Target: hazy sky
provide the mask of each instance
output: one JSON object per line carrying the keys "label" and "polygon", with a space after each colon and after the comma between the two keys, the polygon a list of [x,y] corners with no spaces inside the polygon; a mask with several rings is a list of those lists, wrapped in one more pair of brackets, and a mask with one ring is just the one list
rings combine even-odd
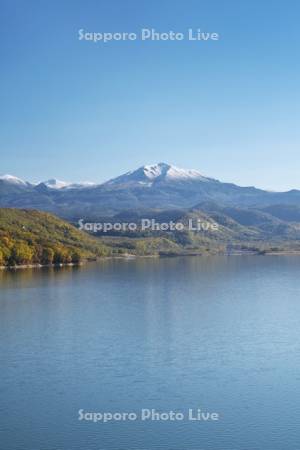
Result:
{"label": "hazy sky", "polygon": [[[164,161],[181,167],[198,169],[205,175],[240,184],[282,190],[300,187],[300,35],[299,31],[300,5],[299,0],[206,0],[50,0],[1,0],[0,73],[0,173],[10,173],[32,181],[56,177],[72,181],[103,181],[144,164]],[[153,28],[162,32],[174,31],[186,33],[187,28],[220,33],[220,40],[214,42],[168,41],[136,41],[101,43],[79,41],[77,31],[81,29],[96,32],[139,32],[141,28]]]}

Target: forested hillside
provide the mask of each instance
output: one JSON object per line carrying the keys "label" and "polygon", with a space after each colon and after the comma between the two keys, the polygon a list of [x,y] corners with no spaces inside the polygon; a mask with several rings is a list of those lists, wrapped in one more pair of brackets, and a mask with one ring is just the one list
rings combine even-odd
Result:
{"label": "forested hillside", "polygon": [[6,265],[49,264],[57,264],[78,263],[83,259],[109,255],[110,251],[109,248],[102,244],[99,239],[90,236],[51,214],[46,213],[33,210],[22,210],[18,209],[2,208],[0,211],[0,265]]}

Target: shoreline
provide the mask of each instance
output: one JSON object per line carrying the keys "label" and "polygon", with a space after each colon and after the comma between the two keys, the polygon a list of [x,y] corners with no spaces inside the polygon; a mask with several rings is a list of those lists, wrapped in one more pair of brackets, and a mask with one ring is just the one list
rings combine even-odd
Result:
{"label": "shoreline", "polygon": [[96,262],[113,259],[125,260],[129,260],[151,258],[167,258],[190,257],[198,257],[221,256],[232,257],[243,256],[300,256],[300,251],[264,252],[266,253],[254,252],[244,252],[240,252],[224,253],[215,253],[211,254],[195,253],[170,254],[166,254],[158,255],[160,254],[146,255],[125,254],[123,255],[111,256],[103,257],[95,259],[87,259],[82,261],[78,263],[70,263],[48,264],[45,265],[37,263],[35,264],[27,264],[11,266],[0,266],[0,270],[9,270],[11,271],[25,269],[59,268],[68,267],[79,267],[87,264],[92,262]]}

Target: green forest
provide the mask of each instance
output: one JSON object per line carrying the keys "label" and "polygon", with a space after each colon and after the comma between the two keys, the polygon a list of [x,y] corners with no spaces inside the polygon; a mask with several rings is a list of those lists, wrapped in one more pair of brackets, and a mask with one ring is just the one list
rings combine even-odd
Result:
{"label": "green forest", "polygon": [[25,210],[6,208],[0,208],[0,266],[8,266],[38,264],[46,265],[57,264],[77,264],[84,259],[93,259],[103,256],[107,256],[112,252],[109,248],[102,244],[100,240],[78,230],[73,226],[51,214],[46,213],[33,210]]}
{"label": "green forest", "polygon": [[197,233],[189,231],[177,232],[165,232],[140,234],[131,233],[127,235],[107,236],[92,235],[78,229],[71,224],[49,213],[27,209],[0,208],[0,267],[7,267],[37,265],[55,265],[78,264],[86,260],[95,260],[102,257],[155,256],[206,255],[236,253],[256,253],[260,254],[284,252],[293,253],[300,253],[300,240],[266,240],[259,236],[258,231],[252,227],[244,227],[233,221],[221,224],[218,233]]}

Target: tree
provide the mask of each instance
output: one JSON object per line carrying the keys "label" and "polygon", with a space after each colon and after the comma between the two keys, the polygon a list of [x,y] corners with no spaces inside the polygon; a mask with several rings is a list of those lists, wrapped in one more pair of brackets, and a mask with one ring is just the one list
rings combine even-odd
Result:
{"label": "tree", "polygon": [[75,250],[72,253],[72,263],[75,264],[79,264],[81,261],[81,255],[79,251]]}
{"label": "tree", "polygon": [[28,264],[32,262],[32,258],[34,253],[32,248],[30,248],[28,244],[24,242],[21,242],[17,243],[13,246],[9,262],[10,265],[13,265]]}
{"label": "tree", "polygon": [[54,251],[53,249],[49,247],[46,247],[42,249],[41,260],[41,264],[45,265],[52,264],[54,259]]}
{"label": "tree", "polygon": [[54,254],[53,263],[56,264],[65,264],[70,263],[72,262],[72,258],[71,255],[68,250],[67,250],[63,248],[57,248]]}
{"label": "tree", "polygon": [[4,255],[1,249],[0,251],[0,266],[3,266],[5,264],[5,260]]}

